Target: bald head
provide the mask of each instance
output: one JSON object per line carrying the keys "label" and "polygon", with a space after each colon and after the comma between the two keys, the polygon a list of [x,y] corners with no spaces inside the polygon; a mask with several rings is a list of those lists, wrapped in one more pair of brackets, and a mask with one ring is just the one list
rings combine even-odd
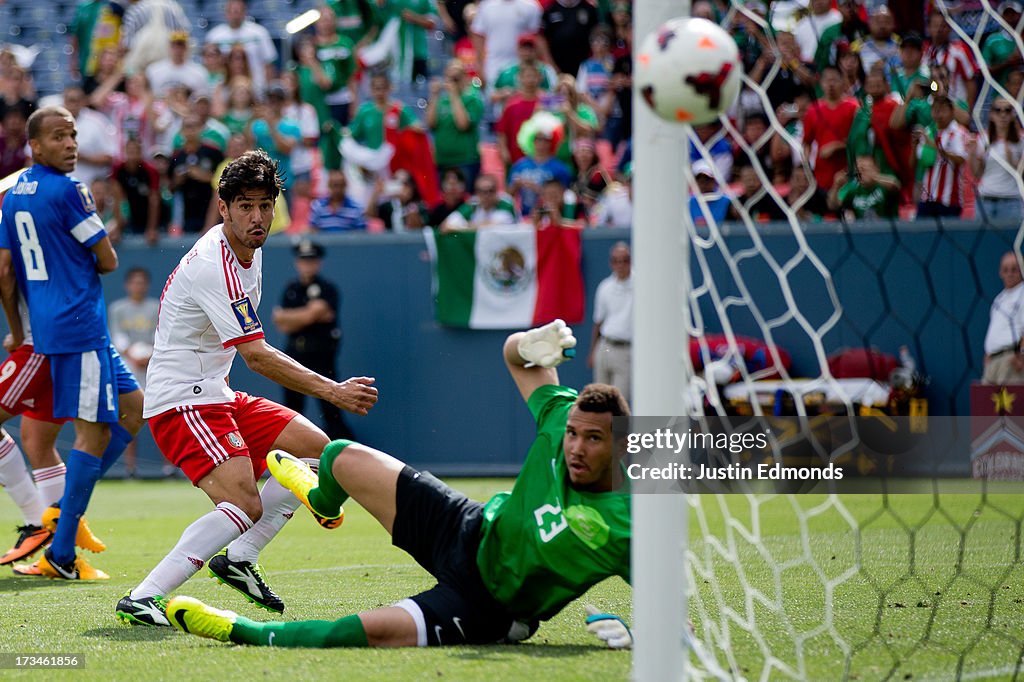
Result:
{"label": "bald head", "polygon": [[1022,282],[1022,276],[1019,262],[1017,256],[1014,252],[1006,252],[1001,259],[1000,264],[999,274],[1005,289],[1011,289]]}

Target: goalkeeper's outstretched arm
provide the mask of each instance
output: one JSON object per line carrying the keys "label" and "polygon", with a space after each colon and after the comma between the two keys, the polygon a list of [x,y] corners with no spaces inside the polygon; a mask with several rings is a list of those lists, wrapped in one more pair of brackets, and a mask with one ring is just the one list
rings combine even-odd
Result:
{"label": "goalkeeper's outstretched arm", "polygon": [[541,386],[560,383],[556,369],[557,365],[574,356],[576,341],[571,329],[561,320],[555,320],[549,324],[526,331],[513,333],[506,340],[503,349],[505,363],[524,400],[528,400],[534,391]]}

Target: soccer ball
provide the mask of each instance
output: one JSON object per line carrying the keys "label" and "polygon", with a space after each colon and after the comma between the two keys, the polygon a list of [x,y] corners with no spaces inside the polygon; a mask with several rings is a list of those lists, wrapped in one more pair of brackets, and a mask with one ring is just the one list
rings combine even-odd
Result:
{"label": "soccer ball", "polygon": [[645,102],[659,117],[667,121],[697,125],[713,122],[734,103],[740,90],[742,69],[737,45],[731,36],[717,24],[701,18],[676,18],[663,24],[643,41],[639,55],[635,82]]}

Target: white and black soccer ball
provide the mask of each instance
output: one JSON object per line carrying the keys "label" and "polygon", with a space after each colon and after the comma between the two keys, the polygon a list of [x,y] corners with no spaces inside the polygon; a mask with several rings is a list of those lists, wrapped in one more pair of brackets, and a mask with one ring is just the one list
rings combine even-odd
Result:
{"label": "white and black soccer ball", "polygon": [[638,58],[635,83],[647,105],[662,119],[673,122],[699,125],[713,122],[735,102],[741,87],[742,66],[737,45],[731,36],[717,24],[701,18],[676,18],[666,22],[644,39]]}

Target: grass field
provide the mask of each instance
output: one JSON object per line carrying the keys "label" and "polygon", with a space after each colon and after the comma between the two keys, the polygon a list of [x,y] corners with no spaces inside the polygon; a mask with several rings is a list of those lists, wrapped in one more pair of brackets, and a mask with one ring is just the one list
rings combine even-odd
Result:
{"label": "grass field", "polygon": [[[708,645],[719,643],[718,660],[748,679],[791,679],[793,671],[808,680],[843,680],[847,658],[851,661],[850,679],[951,680],[992,680],[1011,679],[1024,642],[1024,584],[1019,545],[1024,496],[992,496],[983,505],[977,495],[943,495],[937,504],[929,497],[845,496],[838,506],[816,496],[764,500],[741,497],[703,498],[690,517],[698,597],[691,610],[697,633]],[[439,650],[287,650],[228,646],[171,631],[120,625],[113,613],[116,600],[158,561],[190,522],[210,508],[204,496],[183,482],[102,482],[89,512],[90,524],[111,548],[91,559],[113,577],[108,583],[64,584],[0,573],[0,652],[85,654],[86,669],[49,674],[49,678],[78,680],[208,678],[223,680],[321,679],[328,680],[620,680],[628,678],[630,655],[597,648],[582,626],[583,600],[629,617],[631,591],[618,579],[607,581],[540,629],[533,639],[521,646],[462,647]],[[346,524],[336,532],[323,531],[301,511],[264,553],[263,562],[272,586],[287,601],[286,619],[333,619],[350,612],[387,604],[432,585],[430,577],[390,543],[385,533],[357,505],[348,505]],[[257,619],[270,618],[202,572],[179,591]],[[510,482],[494,480],[457,480],[454,485],[476,499],[485,499]],[[2,495],[0,518],[16,522],[15,507]],[[831,592],[834,614],[830,628],[825,618],[826,594]],[[0,679],[20,675],[3,669]]]}
{"label": "grass field", "polygon": [[[75,584],[15,576],[5,567],[0,567],[0,652],[86,654],[86,670],[51,673],[26,672],[19,675],[78,680],[170,680],[174,679],[259,680],[513,680],[622,680],[628,676],[630,654],[599,649],[583,627],[583,603],[576,603],[541,628],[527,645],[423,650],[292,650],[228,646],[165,629],[124,626],[114,617],[115,602],[164,556],[188,524],[211,508],[208,498],[185,482],[101,482],[87,514],[92,530],[109,545],[104,554],[87,555],[94,565],[111,574],[111,581]],[[285,619],[335,619],[354,611],[387,605],[432,586],[431,578],[403,552],[390,546],[390,537],[356,504],[347,505],[345,526],[335,531],[322,530],[302,509],[261,556],[270,583],[286,602]],[[232,590],[208,578],[205,569],[178,591],[258,620],[271,620],[271,614],[248,604]],[[625,583],[616,578],[596,587],[587,598],[596,605],[628,616],[630,592]],[[460,479],[455,485],[473,498],[485,500],[496,491],[509,488],[510,481]],[[13,525],[21,520],[9,498],[0,492],[0,518],[8,529],[0,538],[4,551],[14,541]],[[20,674],[0,669],[0,680]]]}
{"label": "grass field", "polygon": [[700,599],[691,601],[690,614],[704,643],[718,642],[719,658],[748,679],[871,680],[1012,680],[1024,649],[1024,568],[1021,563],[1021,520],[1024,515],[1024,495],[943,494],[890,496],[868,495],[770,497],[703,497],[690,519],[694,577]]}

